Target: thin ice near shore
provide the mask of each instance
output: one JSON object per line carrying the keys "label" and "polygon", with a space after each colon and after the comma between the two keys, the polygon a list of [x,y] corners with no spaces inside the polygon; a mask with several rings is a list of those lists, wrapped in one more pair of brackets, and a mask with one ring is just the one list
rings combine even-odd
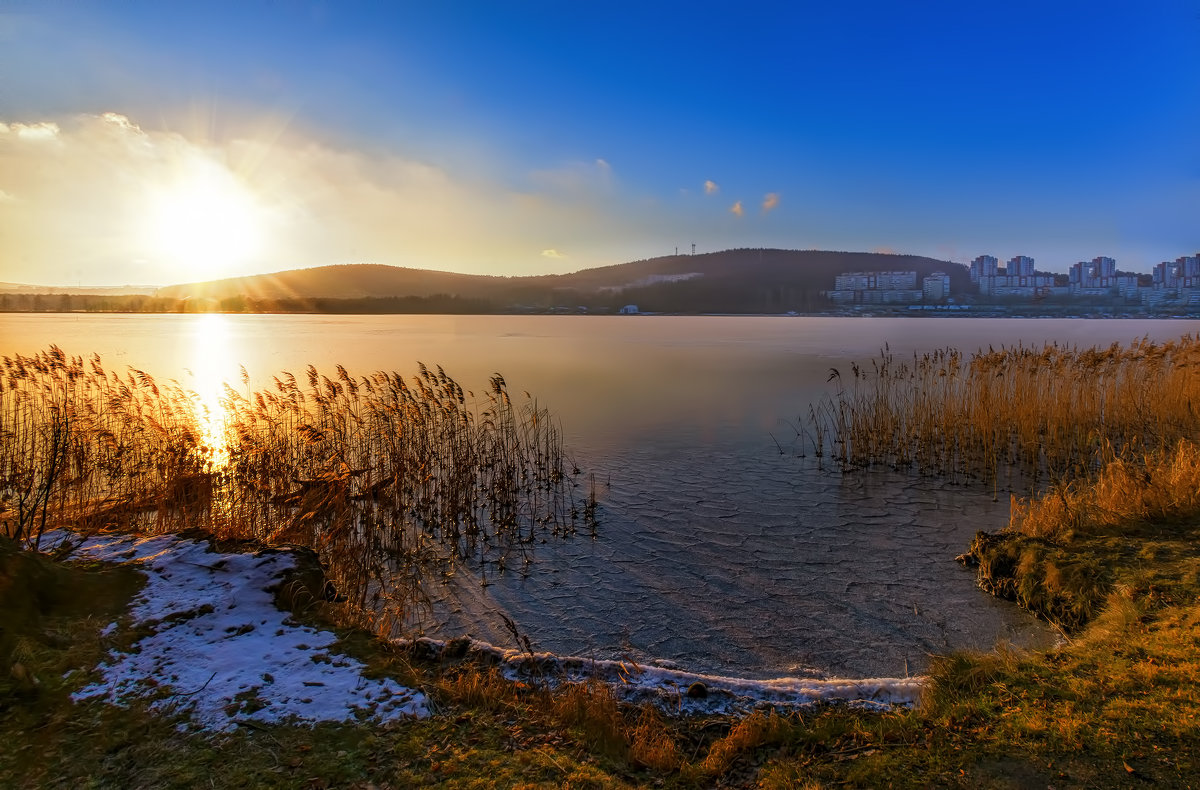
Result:
{"label": "thin ice near shore", "polygon": [[[308,724],[361,720],[384,722],[429,716],[426,696],[387,679],[365,678],[360,661],[329,651],[336,638],[333,633],[299,625],[276,606],[269,589],[280,582],[280,576],[295,566],[295,558],[287,552],[270,550],[251,553],[218,553],[205,543],[170,535],[149,537],[106,535],[87,538],[74,552],[79,556],[111,562],[134,563],[148,578],[129,613],[136,626],[149,626],[153,632],[137,641],[131,653],[115,652],[97,669],[102,679],[76,692],[76,700],[99,698],[119,705],[134,697],[154,697],[151,709],[184,713],[202,730],[229,731],[242,722]],[[71,536],[61,531],[44,537],[42,546],[53,545]]]}
{"label": "thin ice near shore", "polygon": [[916,704],[927,681],[925,677],[887,678],[800,678],[788,677],[758,680],[689,672],[672,667],[622,660],[612,660],[557,656],[553,654],[502,648],[470,638],[443,640],[421,638],[403,641],[417,652],[431,658],[468,657],[480,663],[497,666],[504,675],[513,681],[563,683],[597,680],[607,684],[621,700],[634,703],[650,703],[669,713],[696,715],[742,715],[758,709],[797,710],[823,702],[849,704],[856,707],[877,709]]}
{"label": "thin ice near shore", "polygon": [[[74,553],[95,560],[135,564],[148,578],[129,613],[135,626],[149,626],[153,633],[140,639],[129,653],[114,651],[97,670],[102,679],[76,692],[75,699],[103,699],[118,705],[137,697],[153,697],[151,709],[185,713],[198,728],[226,732],[243,722],[308,724],[360,720],[384,722],[430,716],[428,698],[389,679],[363,678],[363,665],[355,659],[328,651],[337,638],[330,632],[299,625],[276,607],[271,591],[296,564],[292,554],[278,550],[238,553],[216,553],[208,543],[174,536],[101,535],[85,539]],[[756,680],[693,673],[674,668],[627,661],[564,657],[502,648],[472,639],[439,640],[420,638],[407,643],[417,652],[435,659],[468,657],[484,665],[497,665],[507,677],[517,681],[560,683],[594,679],[608,684],[620,700],[652,703],[665,711],[686,714],[740,714],[759,708],[798,709],[823,701],[878,708],[915,703],[926,680],[922,677],[851,679],[784,678]],[[44,537],[44,548],[78,537],[57,531]]]}

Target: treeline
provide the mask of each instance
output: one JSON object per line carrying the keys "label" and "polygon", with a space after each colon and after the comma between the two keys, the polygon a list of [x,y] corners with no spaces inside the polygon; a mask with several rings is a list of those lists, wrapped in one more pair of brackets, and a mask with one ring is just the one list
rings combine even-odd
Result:
{"label": "treeline", "polygon": [[399,314],[482,314],[498,312],[496,306],[489,301],[450,295],[346,298],[300,298],[260,299],[238,296],[218,300],[207,299],[168,298],[140,295],[17,294],[0,294],[0,312],[107,312],[130,313],[194,313],[215,312],[238,313]]}
{"label": "treeline", "polygon": [[516,312],[586,311],[596,313],[616,313],[626,304],[636,304],[642,311],[676,313],[770,313],[819,311],[830,306],[819,290],[787,285],[771,286],[722,280],[698,280],[631,287],[618,292],[581,293],[572,289],[511,289],[502,303],[454,295],[335,298],[314,297],[265,299],[237,296],[220,299],[187,299],[134,295],[0,294],[0,312],[229,313],[395,314],[490,314]]}

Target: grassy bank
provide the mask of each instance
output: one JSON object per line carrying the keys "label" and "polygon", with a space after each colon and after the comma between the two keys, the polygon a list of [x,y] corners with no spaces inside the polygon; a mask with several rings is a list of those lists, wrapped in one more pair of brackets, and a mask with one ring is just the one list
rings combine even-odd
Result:
{"label": "grassy bank", "polygon": [[[7,553],[0,574],[5,583],[4,650],[0,667],[0,786],[145,787],[411,787],[585,787],[838,786],[1057,787],[1192,786],[1200,766],[1200,527],[1193,522],[1119,540],[1092,536],[1064,544],[1104,562],[1112,582],[1092,622],[1075,630],[1060,648],[1044,653],[955,654],[934,660],[928,693],[920,707],[876,713],[824,705],[788,717],[762,713],[743,718],[669,718],[651,709],[618,705],[603,685],[577,685],[558,690],[504,680],[491,669],[456,661],[428,662],[376,640],[369,632],[342,629],[340,647],[381,673],[428,692],[435,708],[432,719],[392,725],[251,726],[227,735],[182,734],[170,718],[148,713],[146,700],[124,708],[93,701],[73,703],[68,694],[84,685],[107,649],[130,645],[137,635],[127,624],[111,632],[103,629],[138,586],[130,571]],[[319,607],[302,610],[308,620],[334,614]]]}

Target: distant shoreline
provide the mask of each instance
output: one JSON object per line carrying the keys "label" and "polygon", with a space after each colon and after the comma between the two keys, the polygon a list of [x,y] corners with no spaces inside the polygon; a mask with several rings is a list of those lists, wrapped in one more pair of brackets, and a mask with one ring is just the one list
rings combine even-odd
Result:
{"label": "distant shoreline", "polygon": [[15,315],[289,315],[338,316],[369,315],[462,315],[616,317],[628,318],[647,317],[763,317],[792,318],[832,317],[861,318],[882,317],[927,318],[1101,319],[1110,320],[1131,319],[1200,320],[1200,315],[1190,315],[1162,310],[1088,308],[1084,306],[1058,310],[1036,309],[1026,306],[971,305],[959,309],[908,307],[889,309],[874,308],[858,310],[844,308],[826,311],[766,312],[678,312],[642,311],[624,315],[610,311],[594,311],[565,308],[472,310],[413,310],[315,309],[237,311],[231,310],[142,309],[17,309],[0,306],[0,314]]}

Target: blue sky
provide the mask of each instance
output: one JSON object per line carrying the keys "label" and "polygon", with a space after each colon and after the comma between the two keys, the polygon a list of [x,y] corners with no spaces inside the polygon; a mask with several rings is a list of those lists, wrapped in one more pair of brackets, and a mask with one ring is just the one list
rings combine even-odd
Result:
{"label": "blue sky", "polygon": [[566,271],[683,251],[759,246],[908,252],[964,262],[980,254],[1035,256],[1041,269],[1060,272],[1075,261],[1108,254],[1132,271],[1200,249],[1200,0],[1128,2],[563,3],[123,2],[0,3],[0,280],[67,284],[158,283],[360,260],[498,275]]}

